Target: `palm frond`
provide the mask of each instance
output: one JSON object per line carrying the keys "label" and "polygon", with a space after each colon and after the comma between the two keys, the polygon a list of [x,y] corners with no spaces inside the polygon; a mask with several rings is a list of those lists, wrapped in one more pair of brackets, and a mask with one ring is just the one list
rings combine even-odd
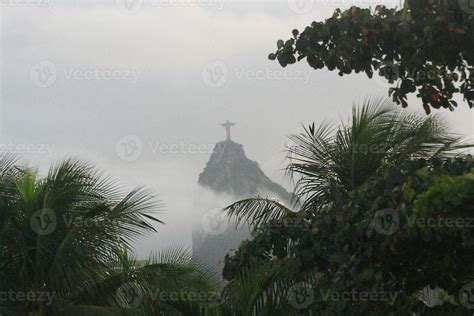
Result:
{"label": "palm frond", "polygon": [[292,306],[292,291],[297,285],[304,284],[312,285],[317,277],[317,273],[310,273],[304,274],[298,273],[297,263],[292,259],[270,261],[263,262],[245,269],[229,283],[224,290],[222,295],[223,305],[237,315],[274,315],[275,313],[287,315],[297,315],[302,311],[299,311]]}
{"label": "palm frond", "polygon": [[349,193],[373,176],[390,166],[401,166],[408,161],[415,159],[423,159],[442,158],[455,155],[458,150],[473,147],[465,143],[461,137],[453,133],[443,119],[436,115],[426,116],[401,110],[389,100],[375,97],[366,99],[361,106],[354,105],[349,123],[343,123],[335,130],[326,122],[316,129],[313,125],[304,129],[304,133],[290,136],[293,145],[289,148],[287,156],[290,162],[287,171],[293,179],[297,179],[295,185],[295,199],[300,202],[304,211],[318,211],[330,201],[347,198]]}
{"label": "palm frond", "polygon": [[222,210],[228,215],[230,221],[235,220],[236,227],[245,222],[252,228],[258,227],[275,219],[277,219],[289,214],[295,214],[292,210],[277,200],[262,198],[257,197],[257,198],[246,199],[234,203]]}
{"label": "palm frond", "polygon": [[[132,243],[148,233],[156,231],[152,223],[162,223],[152,215],[160,211],[160,205],[149,191],[138,188],[123,197],[116,182],[105,176],[89,164],[70,159],[53,166],[45,178],[39,178],[35,171],[25,168],[15,168],[15,172],[9,173],[5,166],[3,174],[14,174],[0,178],[0,288],[15,289],[27,292],[31,290],[55,293],[53,305],[48,308],[61,308],[94,283],[100,282],[108,278],[115,263],[120,260],[116,249],[130,249]],[[37,231],[42,225],[51,229],[47,231]],[[49,223],[42,223],[44,218]]]}
{"label": "palm frond", "polygon": [[137,315],[145,315],[165,313],[171,315],[214,315],[218,309],[217,304],[218,291],[215,276],[209,273],[207,268],[202,264],[194,260],[190,251],[183,247],[177,246],[166,249],[151,256],[147,261],[136,261],[124,253],[120,256],[126,255],[122,260],[123,266],[116,266],[107,278],[90,286],[76,299],[76,303],[91,303],[102,306],[107,305],[127,306],[129,291],[121,291],[122,288],[133,289],[139,300],[132,306]]}

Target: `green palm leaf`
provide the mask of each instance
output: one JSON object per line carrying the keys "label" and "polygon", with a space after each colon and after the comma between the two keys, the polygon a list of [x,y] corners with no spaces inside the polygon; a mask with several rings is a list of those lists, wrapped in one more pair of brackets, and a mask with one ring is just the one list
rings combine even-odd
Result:
{"label": "green palm leaf", "polygon": [[236,226],[238,226],[245,222],[252,228],[258,227],[275,219],[280,218],[285,215],[294,213],[292,210],[277,200],[262,198],[253,198],[251,199],[241,200],[225,208],[224,210],[229,217],[229,220],[235,220]]}
{"label": "green palm leaf", "polygon": [[54,293],[54,300],[51,305],[44,302],[35,302],[26,307],[9,301],[8,308],[28,308],[45,314],[61,309],[85,288],[108,277],[113,263],[117,261],[116,250],[122,248],[131,249],[133,243],[146,234],[156,231],[152,223],[162,223],[153,216],[160,211],[160,205],[149,191],[137,189],[124,196],[120,192],[118,185],[88,164],[73,160],[67,160],[54,166],[44,178],[39,178],[34,170],[14,166],[11,160],[0,161],[1,176],[0,181],[0,269],[0,289],[26,292],[31,291]]}

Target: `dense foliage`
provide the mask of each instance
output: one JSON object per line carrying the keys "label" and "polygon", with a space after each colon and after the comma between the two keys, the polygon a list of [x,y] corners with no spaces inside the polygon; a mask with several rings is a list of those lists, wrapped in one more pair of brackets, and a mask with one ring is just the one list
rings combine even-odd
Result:
{"label": "dense foliage", "polygon": [[429,114],[431,107],[437,109],[442,107],[452,110],[458,105],[453,98],[456,93],[461,93],[471,109],[474,105],[474,10],[468,0],[406,0],[403,9],[392,9],[379,5],[373,10],[366,8],[353,7],[343,12],[338,8],[332,16],[323,22],[314,22],[300,33],[297,29],[293,31],[294,38],[285,41],[279,39],[277,52],[270,54],[269,59],[277,59],[283,67],[306,58],[309,65],[315,69],[338,70],[339,75],[364,72],[371,79],[374,75],[384,77],[391,85],[389,92],[395,102],[404,107],[408,106],[407,95],[416,92],[417,97],[421,98],[424,109]]}
{"label": "dense foliage", "polygon": [[456,151],[467,146],[435,114],[429,117],[405,113],[385,100],[367,100],[363,106],[354,108],[350,121],[334,129],[328,122],[316,129],[313,124],[301,134],[293,136],[294,146],[289,149],[289,173],[297,175],[294,207],[300,207],[298,213],[275,200],[258,198],[235,202],[227,211],[240,222],[247,220],[254,228],[253,239],[243,242],[234,255],[226,258],[224,276],[229,282],[220,294],[218,282],[205,267],[194,261],[191,254],[178,247],[151,256],[149,260],[136,260],[129,253],[136,241],[147,233],[156,232],[153,223],[162,223],[153,216],[161,207],[149,192],[140,188],[124,195],[115,183],[87,164],[72,160],[57,164],[43,178],[34,170],[18,165],[9,155],[0,158],[0,314],[5,315],[232,315],[344,315],[379,314],[406,315],[407,311],[420,314],[463,314],[474,306],[474,266],[470,263],[474,258],[474,208],[474,162],[470,156],[457,156]]}
{"label": "dense foliage", "polygon": [[[234,255],[226,258],[224,277],[231,282],[229,287],[243,282],[255,273],[253,267],[272,264],[287,266],[291,261],[291,268],[283,269],[282,275],[268,279],[263,284],[256,309],[262,312],[269,306],[263,303],[268,295],[296,314],[320,313],[350,315],[377,315],[381,313],[404,315],[408,313],[467,313],[459,293],[464,285],[474,281],[474,266],[468,263],[474,259],[474,215],[474,160],[469,156],[457,156],[452,150],[459,139],[455,137],[432,116],[425,118],[401,115],[392,108],[369,104],[355,111],[349,125],[343,125],[331,133],[320,133],[312,127],[294,139],[296,148],[290,148],[290,165],[288,169],[297,179],[295,212],[276,201],[259,198],[236,202],[227,209],[228,213],[241,221],[246,221],[254,227],[253,239],[242,243]],[[306,304],[291,304],[288,294],[295,286],[307,285],[306,292],[311,294]],[[411,130],[418,138],[411,138],[405,132],[407,126],[425,127]]]}
{"label": "dense foliage", "polygon": [[[394,168],[386,171],[383,176],[373,178],[352,193],[350,202],[334,203],[316,215],[306,212],[290,214],[272,220],[256,229],[252,240],[244,242],[233,257],[228,257],[224,274],[230,281],[251,266],[258,266],[261,262],[292,259],[298,268],[293,274],[294,280],[307,282],[306,274],[318,274],[318,278],[309,283],[314,292],[308,310],[349,315],[375,314],[385,312],[406,316],[407,311],[432,314],[438,311],[463,314],[469,311],[460,305],[458,294],[463,285],[474,281],[474,266],[470,263],[474,258],[474,161],[470,157],[466,159],[434,160],[419,160],[402,169]],[[427,285],[446,291],[444,305],[428,309],[417,297]],[[372,293],[379,298],[369,302],[356,299],[342,300],[332,300],[325,297],[325,293]],[[396,298],[392,303],[386,300],[391,296]]]}
{"label": "dense foliage", "polygon": [[[7,156],[0,158],[0,314],[5,315],[123,315],[148,315],[162,313],[169,315],[198,315],[202,311],[211,309],[217,297],[215,284],[210,275],[198,265],[191,262],[191,255],[182,249],[177,248],[152,256],[150,260],[139,262],[133,259],[128,253],[139,238],[156,230],[152,223],[161,223],[153,214],[161,209],[159,204],[149,192],[140,188],[123,195],[115,183],[87,164],[78,161],[68,160],[53,167],[45,177],[41,177],[33,170],[16,165],[15,160]],[[190,300],[187,296],[201,294],[201,300]]]}

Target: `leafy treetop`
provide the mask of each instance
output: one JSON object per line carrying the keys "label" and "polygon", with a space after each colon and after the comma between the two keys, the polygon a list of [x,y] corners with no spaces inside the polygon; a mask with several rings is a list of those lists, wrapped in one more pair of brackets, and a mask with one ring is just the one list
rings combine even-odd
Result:
{"label": "leafy treetop", "polygon": [[457,104],[453,99],[454,93],[461,93],[470,108],[474,107],[474,31],[474,9],[470,9],[466,0],[406,0],[403,9],[390,9],[380,5],[373,10],[354,6],[343,12],[339,9],[334,12],[333,16],[323,22],[314,22],[303,31],[293,30],[293,37],[285,42],[281,39],[277,43],[277,52],[269,55],[270,60],[277,59],[283,67],[305,58],[310,66],[316,69],[338,70],[340,75],[363,72],[371,79],[375,71],[390,83],[389,94],[397,104],[407,107],[407,95],[414,92],[422,101],[424,109],[428,115],[432,108],[438,109],[442,107],[453,111]]}

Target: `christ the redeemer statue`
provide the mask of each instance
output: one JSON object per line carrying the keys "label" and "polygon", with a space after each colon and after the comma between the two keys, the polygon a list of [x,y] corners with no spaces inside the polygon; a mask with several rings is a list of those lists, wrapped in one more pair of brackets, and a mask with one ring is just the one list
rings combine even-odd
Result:
{"label": "christ the redeemer statue", "polygon": [[224,127],[225,127],[226,131],[226,140],[231,140],[231,127],[237,124],[238,123],[233,123],[228,120],[226,120],[228,121],[222,124],[219,124]]}

